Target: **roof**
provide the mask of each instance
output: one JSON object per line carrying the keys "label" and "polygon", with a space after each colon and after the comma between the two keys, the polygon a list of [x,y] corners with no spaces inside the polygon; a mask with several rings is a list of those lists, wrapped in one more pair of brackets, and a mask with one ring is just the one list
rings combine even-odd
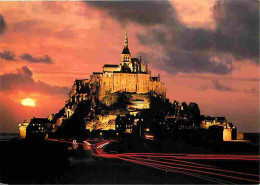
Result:
{"label": "roof", "polygon": [[125,62],[124,65],[122,67],[121,71],[124,72],[131,72],[131,70]]}
{"label": "roof", "polygon": [[119,67],[119,65],[110,64],[106,64],[102,67]]}
{"label": "roof", "polygon": [[77,80],[82,81],[85,80],[89,80],[85,78],[86,79],[75,79]]}
{"label": "roof", "polygon": [[122,54],[130,54],[130,52],[128,48],[129,47],[124,47],[124,50],[123,48]]}
{"label": "roof", "polygon": [[158,77],[151,77],[153,81],[157,81],[158,79]]}
{"label": "roof", "polygon": [[132,61],[138,61],[139,63],[139,59],[137,58],[131,58]]}

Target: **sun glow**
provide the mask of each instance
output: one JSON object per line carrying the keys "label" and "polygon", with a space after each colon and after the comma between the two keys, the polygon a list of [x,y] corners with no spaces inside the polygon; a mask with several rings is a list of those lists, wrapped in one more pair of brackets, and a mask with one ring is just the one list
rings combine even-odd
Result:
{"label": "sun glow", "polygon": [[35,102],[36,101],[30,98],[26,98],[22,100],[21,103],[22,105],[26,106],[35,107],[36,106]]}

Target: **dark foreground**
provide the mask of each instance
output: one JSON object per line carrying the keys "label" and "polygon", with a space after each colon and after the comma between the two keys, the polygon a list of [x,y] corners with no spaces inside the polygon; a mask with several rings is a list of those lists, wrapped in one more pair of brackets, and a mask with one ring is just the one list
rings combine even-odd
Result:
{"label": "dark foreground", "polygon": [[[111,159],[93,156],[89,150],[84,150],[82,144],[75,150],[67,150],[72,147],[72,143],[47,141],[39,141],[35,142],[23,140],[13,140],[11,141],[4,141],[0,142],[1,146],[1,157],[0,161],[1,169],[1,183],[22,183],[26,184],[30,183],[67,183],[71,184],[76,183],[82,183],[101,184],[105,183],[114,184],[123,183],[140,184],[138,183],[149,184],[153,183],[160,184],[191,184],[220,183],[217,181],[205,179],[179,173],[172,172],[165,170],[160,170],[150,167],[118,159]],[[180,142],[173,144],[170,142],[162,142],[157,143],[140,139],[138,140],[115,142],[106,147],[106,152],[115,153],[122,153],[133,152],[148,153],[161,151],[162,152],[187,153],[209,153],[213,152],[218,153],[223,153],[233,151],[233,153],[240,153],[239,150],[244,154],[253,154],[258,155],[254,147],[239,143],[227,143],[227,146],[210,147],[210,145],[203,149],[201,146],[190,146]],[[259,174],[259,161],[214,160],[195,160],[191,161],[207,165],[216,166],[227,170],[231,170],[253,174]],[[244,183],[253,184],[249,182],[238,180],[234,180],[233,183]],[[233,146],[241,148],[235,150],[231,150]],[[148,157],[146,160],[154,160]]]}

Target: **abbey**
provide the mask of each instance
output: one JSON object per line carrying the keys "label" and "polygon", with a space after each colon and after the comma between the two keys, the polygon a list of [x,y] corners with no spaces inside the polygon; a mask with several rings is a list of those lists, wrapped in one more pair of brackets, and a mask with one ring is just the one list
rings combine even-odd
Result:
{"label": "abbey", "polygon": [[119,65],[109,64],[105,64],[103,67],[103,72],[93,72],[89,79],[77,79],[74,83],[72,89],[69,94],[70,98],[70,101],[85,100],[91,94],[95,94],[99,101],[100,100],[111,93],[119,92],[123,92],[134,93],[139,94],[154,93],[164,99],[166,98],[166,90],[164,85],[165,84],[161,82],[160,75],[153,77],[151,75],[151,71],[148,70],[148,64],[142,61],[141,57],[139,58],[132,58],[130,51],[128,47],[128,42],[127,29],[125,31],[124,47],[121,54],[121,62]]}
{"label": "abbey", "polygon": [[[121,55],[121,61],[119,65],[111,64],[104,64],[102,72],[93,72],[89,79],[76,79],[69,93],[69,97],[64,106],[58,113],[50,115],[48,118],[34,118],[19,125],[20,138],[47,137],[90,137],[94,137],[101,136],[106,134],[110,137],[120,137],[130,133],[149,139],[164,137],[174,138],[179,135],[184,138],[183,134],[190,133],[196,138],[200,132],[203,135],[198,137],[200,143],[202,140],[225,141],[231,141],[236,139],[243,140],[244,136],[242,132],[237,132],[236,128],[223,117],[206,117],[200,114],[199,106],[192,101],[188,106],[185,101],[180,104],[177,100],[172,103],[166,97],[166,90],[163,82],[161,82],[160,75],[153,77],[149,71],[147,63],[143,62],[141,58],[132,58],[128,45],[127,29],[125,32],[124,46]],[[192,134],[191,129],[197,130]],[[187,130],[188,132],[182,130]]]}

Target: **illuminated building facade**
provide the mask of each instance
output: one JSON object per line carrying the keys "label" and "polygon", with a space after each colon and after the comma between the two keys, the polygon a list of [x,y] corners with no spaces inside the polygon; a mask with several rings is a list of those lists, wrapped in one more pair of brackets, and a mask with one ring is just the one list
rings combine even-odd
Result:
{"label": "illuminated building facade", "polygon": [[28,120],[25,120],[21,125],[20,123],[18,127],[19,131],[19,136],[21,139],[25,139],[26,137],[26,131],[28,124],[29,126]]}
{"label": "illuminated building facade", "polygon": [[130,51],[128,47],[128,43],[127,30],[125,30],[125,34],[124,47],[121,54],[121,62],[119,65],[109,64],[105,64],[103,67],[103,72],[95,72],[91,75],[89,79],[84,79],[80,80],[78,79],[75,81],[69,94],[69,102],[79,101],[91,98],[90,94],[91,95],[95,95],[98,100],[102,100],[106,96],[112,93],[120,92],[124,92],[140,94],[145,94],[150,92],[155,93],[159,96],[165,99],[166,97],[166,90],[163,82],[161,82],[160,75],[152,78],[151,73],[148,69],[148,64],[142,61],[141,57],[139,58],[132,58]]}
{"label": "illuminated building facade", "polygon": [[28,126],[27,125],[26,133],[26,137],[32,137],[45,138],[47,135],[48,134],[52,132],[52,125],[55,125],[47,118],[36,118],[34,117],[30,122]]}

